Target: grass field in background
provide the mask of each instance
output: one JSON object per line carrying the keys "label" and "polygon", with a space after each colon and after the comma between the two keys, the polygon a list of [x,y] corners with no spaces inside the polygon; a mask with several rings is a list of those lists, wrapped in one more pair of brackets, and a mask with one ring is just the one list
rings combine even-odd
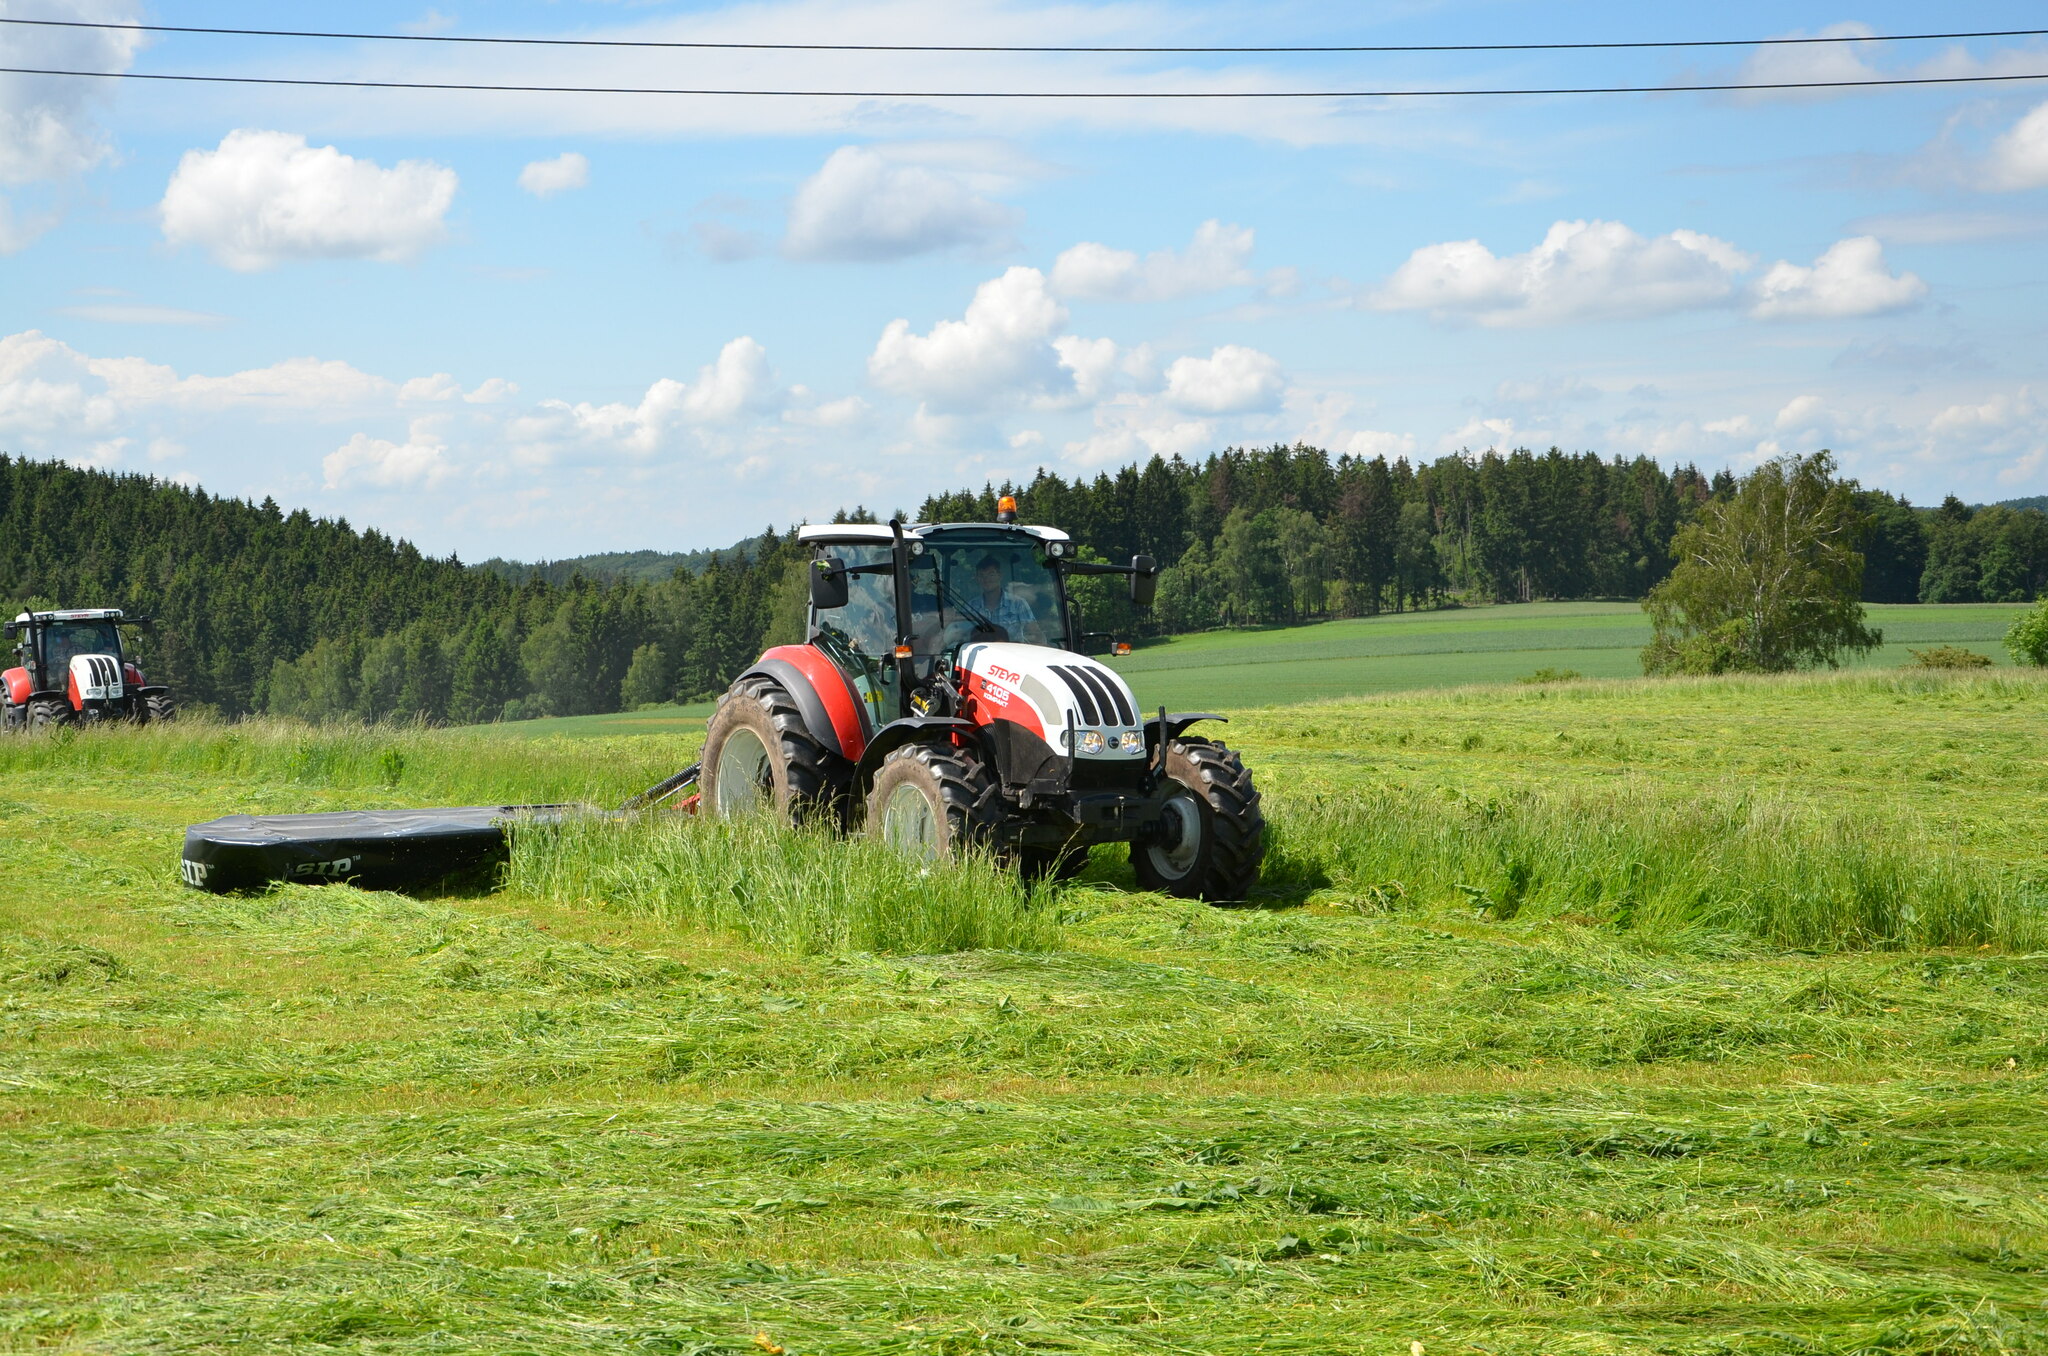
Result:
{"label": "grass field in background", "polygon": [[[1640,652],[1652,636],[1647,617],[1635,603],[1539,603],[1391,615],[1272,630],[1215,632],[1174,638],[1115,662],[1148,708],[1163,703],[1175,709],[1233,709],[1384,692],[1511,682],[1545,668],[1573,670],[1591,679],[1641,676]],[[1950,643],[2010,663],[2000,641],[2023,605],[1870,605],[1869,622],[1882,630],[1886,642],[1878,651],[1850,662],[1849,667],[1895,667],[1912,662],[1911,649]]]}
{"label": "grass field in background", "polygon": [[1256,906],[1223,910],[1137,893],[1119,851],[1104,848],[1076,886],[1034,896],[983,866],[921,868],[823,837],[658,821],[531,834],[495,893],[416,898],[329,886],[223,899],[183,889],[174,869],[181,826],[225,812],[572,799],[610,805],[693,756],[697,735],[495,738],[472,731],[317,731],[269,722],[0,742],[0,1351],[423,1353],[1408,1353],[2005,1353],[2048,1350],[2048,940],[2048,674],[1996,673],[1610,682],[1381,695],[1247,712],[1221,732],[1257,770],[1276,836]]}
{"label": "grass field in background", "polygon": [[[1390,615],[1288,628],[1215,632],[1177,637],[1145,646],[1127,658],[1109,661],[1129,678],[1143,707],[1182,710],[1232,710],[1375,693],[1511,682],[1545,668],[1572,670],[1592,679],[1640,676],[1640,651],[1651,637],[1647,617],[1635,603],[1538,603]],[[1871,605],[1869,618],[1886,636],[1883,648],[1848,665],[1857,668],[1894,668],[1912,662],[1911,650],[1951,644],[2009,663],[2001,638],[2024,605]],[[506,723],[499,731],[519,737],[700,731],[712,707],[707,704],[617,714]]]}

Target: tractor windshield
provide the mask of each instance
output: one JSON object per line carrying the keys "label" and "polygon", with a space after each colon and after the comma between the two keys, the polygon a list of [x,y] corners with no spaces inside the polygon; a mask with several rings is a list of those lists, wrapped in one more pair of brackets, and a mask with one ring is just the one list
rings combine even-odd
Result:
{"label": "tractor windshield", "polygon": [[913,641],[920,654],[944,653],[972,639],[1000,638],[1021,643],[1065,647],[1067,637],[1058,579],[1039,553],[1038,542],[1015,533],[966,529],[926,534],[924,552],[912,558]]}
{"label": "tractor windshield", "polygon": [[122,655],[116,625],[106,621],[57,621],[43,627],[43,660],[51,674],[66,673],[74,656],[91,654]]}

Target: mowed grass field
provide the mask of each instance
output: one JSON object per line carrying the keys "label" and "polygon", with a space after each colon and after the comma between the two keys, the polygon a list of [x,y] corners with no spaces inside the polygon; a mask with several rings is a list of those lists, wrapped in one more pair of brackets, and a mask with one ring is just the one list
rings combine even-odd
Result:
{"label": "mowed grass field", "polygon": [[[1378,693],[1512,682],[1546,668],[1573,671],[1590,678],[1627,678],[1641,674],[1640,651],[1652,637],[1647,617],[1634,603],[1537,603],[1391,615],[1286,628],[1216,632],[1177,637],[1145,646],[1129,657],[1108,661],[1128,676],[1143,706],[1223,711]],[[2025,605],[1871,605],[1868,618],[1886,637],[1881,649],[1849,662],[1852,668],[1895,668],[1913,662],[1912,650],[1952,644],[2009,664],[2001,638]],[[666,707],[639,712],[510,723],[502,732],[527,737],[700,731],[711,707]]]}
{"label": "mowed grass field", "polygon": [[1219,909],[1135,892],[1119,850],[1101,848],[1083,881],[1033,896],[986,866],[924,868],[820,836],[659,820],[525,835],[500,888],[417,898],[328,885],[224,899],[181,888],[174,868],[182,825],[226,812],[622,797],[692,757],[692,732],[589,738],[192,726],[0,745],[0,1350],[100,1352],[1364,1352],[2011,1353],[2048,1347],[2048,677],[2011,670],[1959,676],[1869,672],[1774,680],[1596,682],[1387,695],[1247,712],[1220,732],[1257,768],[1275,833],[1265,891],[1250,907]]}

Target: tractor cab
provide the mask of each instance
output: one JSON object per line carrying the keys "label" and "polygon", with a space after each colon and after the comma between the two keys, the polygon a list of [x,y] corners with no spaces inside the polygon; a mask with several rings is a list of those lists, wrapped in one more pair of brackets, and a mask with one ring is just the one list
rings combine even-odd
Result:
{"label": "tractor cab", "polygon": [[1077,871],[1095,842],[1130,842],[1140,878],[1175,893],[1239,899],[1255,878],[1263,841],[1257,796],[1234,752],[1183,732],[1209,713],[1145,715],[1125,678],[1082,651],[1088,639],[1066,587],[1071,575],[1128,575],[1133,603],[1149,606],[1158,578],[1154,560],[1141,554],[1125,566],[1083,560],[1065,531],[1015,522],[1014,502],[1006,499],[996,523],[833,524],[802,528],[798,539],[812,548],[807,643],[774,647],[733,684],[706,730],[703,803],[714,816],[770,805],[793,820],[820,819],[869,832],[908,852],[933,857],[986,849],[1034,874]]}
{"label": "tractor cab", "polygon": [[113,719],[139,721],[170,718],[173,712],[166,687],[149,685],[124,644],[123,628],[153,626],[149,618],[128,618],[118,609],[76,609],[21,613],[4,627],[17,664],[0,673],[0,729],[13,730]]}
{"label": "tractor cab", "polygon": [[1058,562],[1073,550],[1064,533],[1051,529],[976,524],[913,525],[901,531],[903,595],[898,597],[897,535],[885,526],[844,525],[803,529],[799,537],[814,549],[810,641],[855,679],[869,716],[881,724],[905,714],[927,715],[948,706],[943,690],[960,687],[963,653],[970,645],[1021,644],[1062,651],[1079,648],[1082,639]]}

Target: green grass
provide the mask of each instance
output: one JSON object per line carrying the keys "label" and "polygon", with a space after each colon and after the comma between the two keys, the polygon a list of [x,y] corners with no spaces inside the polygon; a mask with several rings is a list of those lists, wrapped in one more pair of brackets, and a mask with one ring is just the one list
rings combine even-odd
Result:
{"label": "green grass", "polygon": [[173,868],[181,825],[232,810],[575,799],[610,805],[692,756],[693,737],[185,726],[0,745],[0,1351],[757,1352],[1047,1352],[1689,1352],[1998,1353],[2048,1350],[2048,959],[2039,933],[2048,835],[2048,679],[2005,669],[1964,675],[1869,672],[1784,680],[1606,681],[1401,693],[1247,712],[1222,731],[1259,772],[1277,835],[1266,894],[1250,908],[1216,909],[1139,893],[1112,849],[1074,887],[1030,896],[984,865],[923,869],[816,837],[654,820],[527,835],[499,891],[412,898],[329,885],[222,899],[181,888]]}
{"label": "green grass", "polygon": [[[1627,678],[1641,675],[1640,651],[1650,638],[1650,626],[1639,606],[1631,603],[1539,603],[1393,615],[1272,630],[1219,632],[1174,638],[1115,661],[1146,707],[1228,710],[1375,693],[1510,682],[1546,668],[1571,669],[1591,678]],[[2005,630],[2024,605],[1871,605],[1870,621],[1884,632],[1886,644],[1850,667],[1896,668],[1912,661],[1911,649],[1948,643],[2009,662],[2001,643]]]}

